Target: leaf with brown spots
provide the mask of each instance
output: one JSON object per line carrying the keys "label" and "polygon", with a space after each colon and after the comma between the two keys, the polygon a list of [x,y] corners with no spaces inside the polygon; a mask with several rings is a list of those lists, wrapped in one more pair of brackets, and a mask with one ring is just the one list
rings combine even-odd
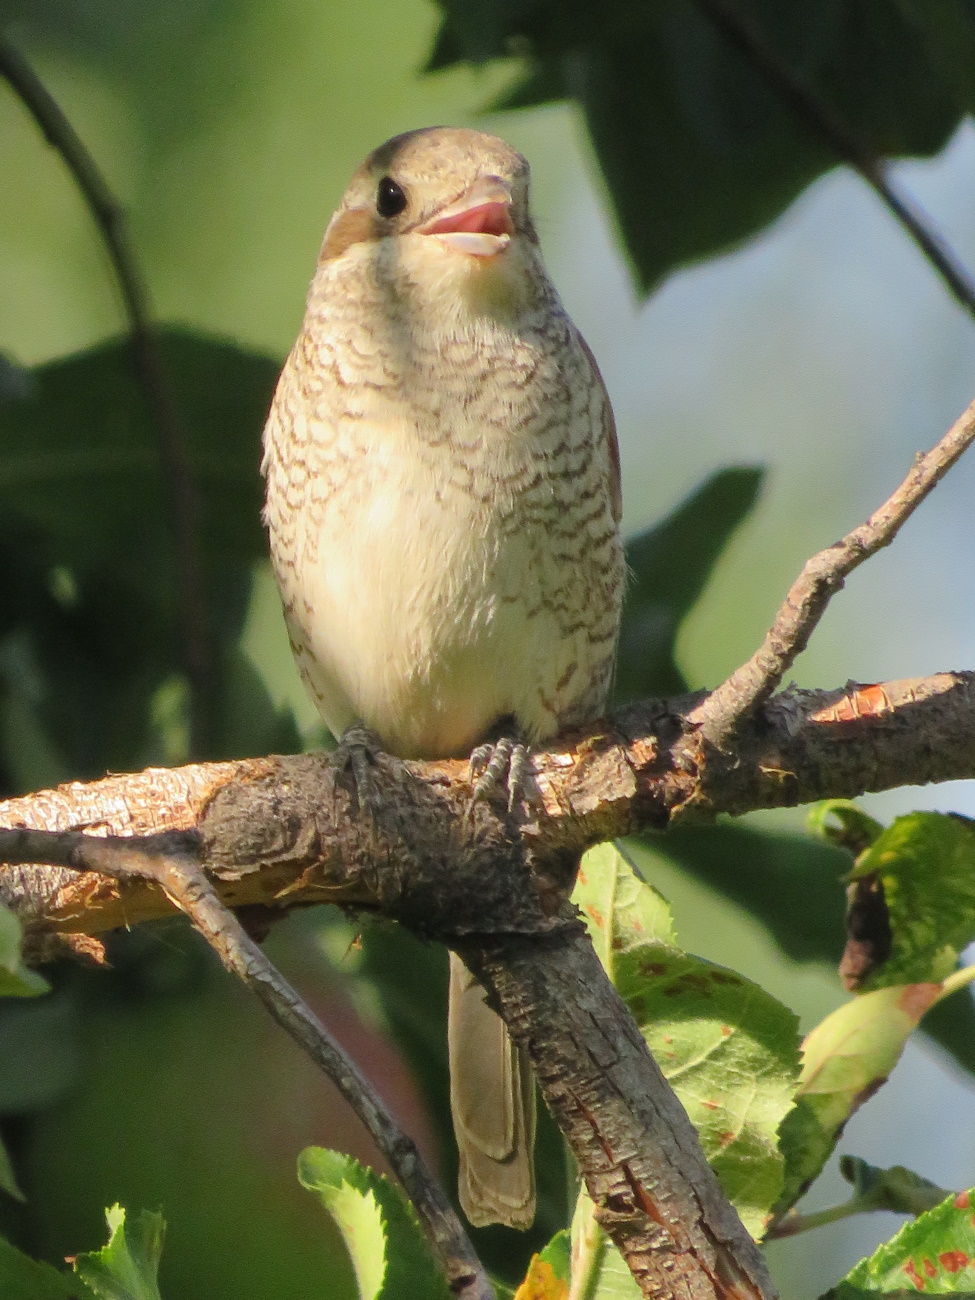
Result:
{"label": "leaf with brown spots", "polygon": [[904,1225],[894,1237],[857,1265],[823,1300],[857,1300],[866,1296],[937,1295],[971,1296],[975,1291],[975,1227],[970,1210],[970,1192],[950,1195],[937,1206]]}
{"label": "leaf with brown spots", "polygon": [[746,978],[678,949],[667,903],[639,876],[619,846],[605,844],[585,855],[574,899],[582,909],[599,956],[698,1131],[706,1154],[746,1226],[756,1237],[762,1234],[782,1185],[784,1163],[778,1149],[777,1130],[792,1105],[798,1070],[796,1021],[794,1014]]}

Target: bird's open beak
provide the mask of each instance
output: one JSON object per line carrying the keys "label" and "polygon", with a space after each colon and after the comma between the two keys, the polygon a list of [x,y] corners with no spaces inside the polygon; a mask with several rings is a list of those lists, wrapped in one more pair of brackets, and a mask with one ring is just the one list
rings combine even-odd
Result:
{"label": "bird's open beak", "polygon": [[510,187],[498,177],[486,176],[478,179],[457,201],[441,211],[432,219],[418,228],[418,233],[437,236],[457,251],[480,257],[490,257],[504,251],[515,232],[510,210],[512,201]]}

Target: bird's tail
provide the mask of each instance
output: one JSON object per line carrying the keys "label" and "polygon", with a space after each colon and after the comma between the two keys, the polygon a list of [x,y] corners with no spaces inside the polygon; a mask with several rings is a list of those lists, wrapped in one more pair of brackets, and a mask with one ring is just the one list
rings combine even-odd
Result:
{"label": "bird's tail", "polygon": [[512,1043],[502,1019],[486,1005],[484,990],[453,952],[450,957],[448,1037],[452,1118],[460,1155],[459,1192],[462,1210],[474,1226],[500,1223],[519,1228],[529,1227],[535,1215],[535,1189],[533,1151],[535,1132],[535,1086],[527,1055]]}

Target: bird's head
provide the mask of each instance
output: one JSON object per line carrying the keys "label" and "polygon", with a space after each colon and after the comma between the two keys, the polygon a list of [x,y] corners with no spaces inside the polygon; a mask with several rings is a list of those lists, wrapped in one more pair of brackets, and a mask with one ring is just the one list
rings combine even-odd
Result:
{"label": "bird's head", "polygon": [[501,303],[523,297],[526,267],[538,263],[537,238],[528,210],[529,166],[523,157],[499,138],[467,128],[433,127],[396,136],[375,150],[355,173],[326,232],[319,265],[351,259],[358,264],[368,261],[404,283],[420,283],[433,297],[454,296],[455,291]]}

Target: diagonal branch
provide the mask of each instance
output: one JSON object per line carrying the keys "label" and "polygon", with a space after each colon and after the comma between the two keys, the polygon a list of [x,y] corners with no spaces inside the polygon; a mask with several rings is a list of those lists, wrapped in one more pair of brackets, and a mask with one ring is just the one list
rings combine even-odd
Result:
{"label": "diagonal branch", "polygon": [[739,50],[777,94],[812,131],[826,141],[839,158],[855,169],[870,186],[916,244],[955,298],[971,315],[975,316],[975,284],[944,242],[929,226],[921,212],[891,185],[886,164],[862,143],[833,109],[821,99],[797,71],[775,49],[757,22],[730,0],[697,0],[698,6],[722,35]]}
{"label": "diagonal branch", "polygon": [[190,691],[191,751],[195,756],[204,756],[211,748],[213,695],[215,674],[204,586],[201,501],[191,467],[186,431],[172,390],[156,331],[150,316],[147,293],[131,247],[122,209],[89,151],[47,88],[18,49],[0,34],[0,76],[6,79],[73,177],[102,236],[117,279],[127,317],[134,363],[155,428],[167,487],[177,575],[177,597],[182,619],[183,660]]}
{"label": "diagonal branch", "polygon": [[975,775],[975,674],[940,674],[932,678],[824,692],[786,691],[769,702],[738,731],[735,766],[705,746],[689,721],[701,697],[624,708],[609,722],[534,757],[544,812],[521,818],[473,800],[467,763],[409,763],[377,756],[374,816],[364,823],[328,754],[246,760],[81,783],[0,804],[0,861],[21,864],[0,869],[0,896],[19,913],[35,956],[52,942],[166,914],[174,897],[227,961],[228,933],[238,954],[228,964],[256,989],[282,1023],[325,1069],[343,1071],[312,1018],[259,962],[264,960],[195,874],[197,851],[225,908],[257,903],[275,909],[324,900],[381,912],[456,949],[489,990],[518,1041],[526,1044],[548,1103],[571,1145],[603,1224],[625,1256],[645,1295],[667,1294],[673,1279],[703,1300],[769,1300],[772,1290],[753,1245],[718,1192],[688,1121],[667,1089],[574,917],[564,909],[580,851],[594,843],[689,815],[704,817],[917,781]]}
{"label": "diagonal branch", "polygon": [[930,452],[918,455],[910,472],[891,497],[862,524],[839,541],[808,560],[789,591],[759,649],[723,683],[691,714],[690,721],[699,728],[705,740],[719,750],[726,750],[741,722],[772,695],[816,628],[833,595],[841,589],[847,576],[868,558],[892,542],[901,527],[975,439],[975,405],[974,401]]}
{"label": "diagonal branch", "polygon": [[494,1300],[494,1291],[457,1216],[411,1139],[402,1131],[367,1078],[245,930],[204,875],[199,864],[200,836],[187,831],[141,837],[99,837],[69,832],[55,833],[26,829],[1,832],[8,861],[24,863],[39,859],[79,872],[95,872],[119,882],[137,880],[163,891],[187,916],[217,954],[225,967],[255,993],[278,1023],[337,1086],[389,1162],[411,1200],[433,1252],[445,1271],[452,1292],[460,1300]]}

